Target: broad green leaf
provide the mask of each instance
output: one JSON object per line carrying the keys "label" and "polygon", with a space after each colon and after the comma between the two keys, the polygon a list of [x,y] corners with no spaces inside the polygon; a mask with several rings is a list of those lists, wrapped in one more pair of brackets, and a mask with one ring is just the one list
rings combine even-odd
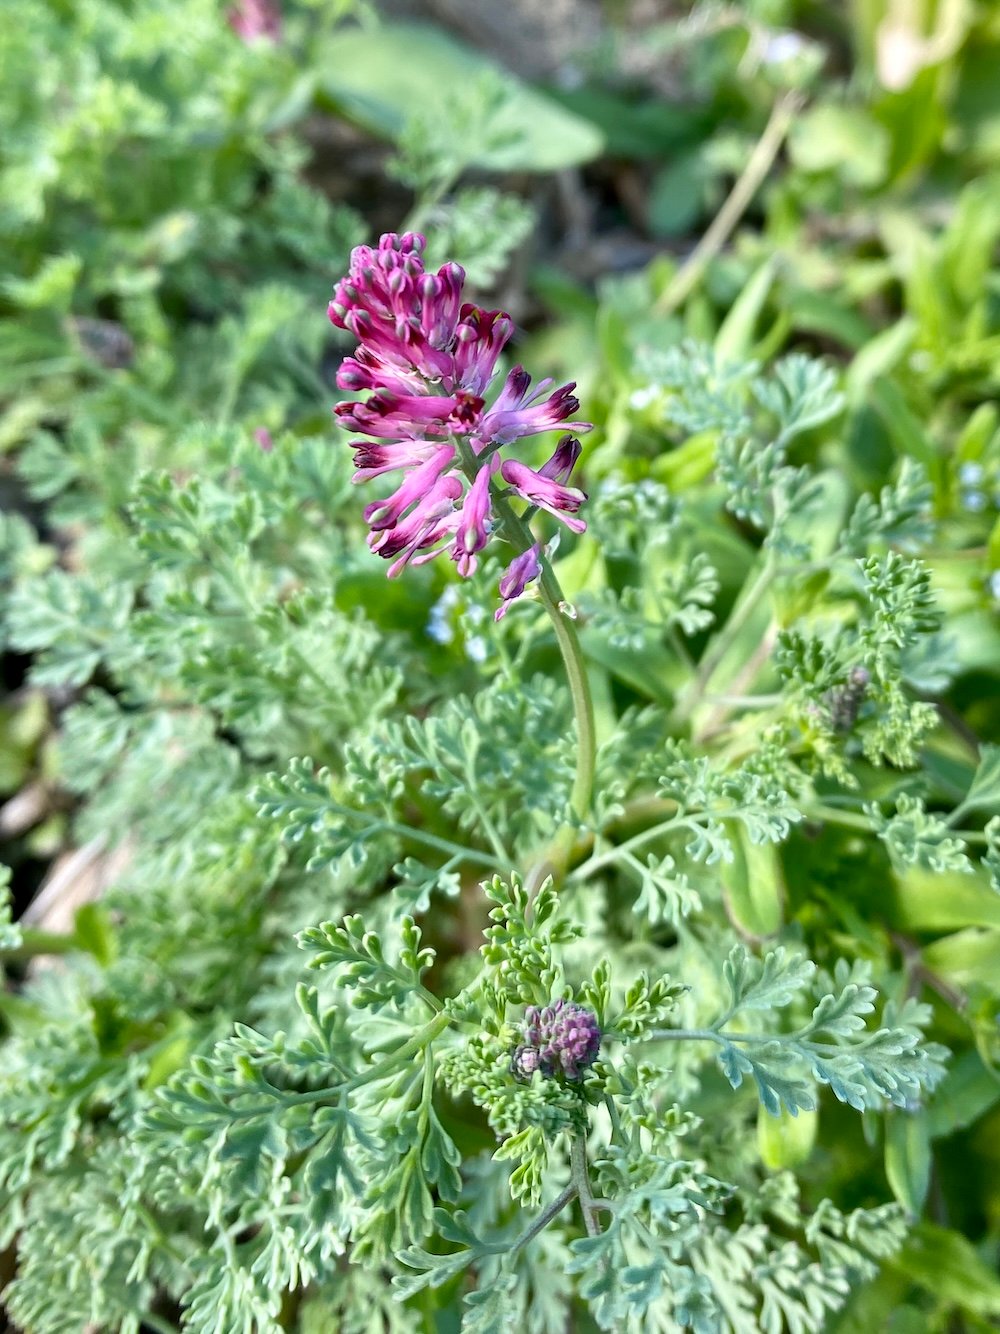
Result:
{"label": "broad green leaf", "polygon": [[986,1264],[967,1239],[955,1232],[930,1223],[920,1223],[901,1252],[889,1262],[892,1267],[900,1270],[941,1301],[986,1318],[1000,1316],[1000,1279],[993,1268]]}
{"label": "broad green leaf", "polygon": [[858,108],[823,103],[795,118],[789,136],[789,152],[794,164],[806,172],[834,172],[850,185],[863,188],[875,187],[884,180],[888,169],[890,140],[885,130],[870,114]]}
{"label": "broad green leaf", "polygon": [[[927,1112],[929,1132],[932,1138],[943,1138],[972,1124],[1000,1101],[1000,1076],[986,1067],[976,1051],[966,1051],[952,1063],[945,1078],[930,1099]],[[994,943],[994,948],[1000,948],[1000,937]]]}
{"label": "broad green leaf", "polygon": [[735,362],[747,359],[753,347],[755,330],[773,285],[777,270],[777,261],[772,257],[763,263],[753,274],[728,312],[714,340],[715,350],[720,362]]}
{"label": "broad green leaf", "polygon": [[337,32],[323,46],[320,84],[324,92],[353,119],[374,133],[391,139],[399,133],[413,107],[420,106],[425,115],[444,103],[450,91],[483,75],[500,77],[513,94],[499,111],[494,126],[499,144],[475,160],[489,171],[553,171],[590,161],[602,151],[603,139],[599,129],[518,80],[473,49],[424,25],[394,22],[375,29],[359,28]]}
{"label": "broad green leaf", "polygon": [[734,924],[741,933],[754,940],[776,935],[782,927],[785,886],[782,863],[776,844],[752,844],[743,825],[730,820],[728,830],[733,853],[733,861],[720,863],[719,868],[727,909]]}
{"label": "broad green leaf", "polygon": [[809,1159],[816,1141],[818,1126],[818,1113],[814,1110],[802,1109],[794,1116],[784,1109],[775,1117],[762,1106],[758,1108],[757,1127],[757,1147],[763,1162],[772,1172],[797,1168]]}
{"label": "broad green leaf", "polygon": [[891,919],[897,927],[910,930],[946,930],[969,926],[1000,928],[1000,899],[978,874],[947,873],[935,874],[912,867],[894,877],[894,910]]}
{"label": "broad green leaf", "polygon": [[961,810],[982,809],[991,810],[995,813],[1000,812],[1000,746],[992,745],[982,745],[979,764],[968,792],[961,806]]}
{"label": "broad green leaf", "polygon": [[885,1155],[884,1159],[887,1178],[896,1198],[912,1218],[921,1214],[929,1186],[931,1161],[929,1121],[925,1112],[909,1112],[894,1110],[888,1116],[886,1130]]}
{"label": "broad green leaf", "polygon": [[1000,996],[1000,930],[971,927],[943,937],[925,947],[922,957],[927,968],[961,990],[975,984],[983,985]]}

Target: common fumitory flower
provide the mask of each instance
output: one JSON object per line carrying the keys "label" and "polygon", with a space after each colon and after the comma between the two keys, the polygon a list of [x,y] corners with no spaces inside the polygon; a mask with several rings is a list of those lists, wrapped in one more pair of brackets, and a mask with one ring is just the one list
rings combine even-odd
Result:
{"label": "common fumitory flower", "polygon": [[[580,408],[571,383],[551,391],[549,379],[535,386],[521,365],[509,371],[498,393],[489,401],[499,357],[515,329],[509,315],[461,301],[465,274],[458,264],[444,264],[436,274],[424,271],[422,235],[384,235],[376,248],[362,246],[353,250],[349,274],[338,283],[328,309],[331,322],[355,335],[360,345],[338,371],[338,385],[349,392],[367,392],[369,397],[337,404],[335,411],[342,426],[370,438],[354,442],[357,483],[399,470],[405,477],[393,495],[366,508],[370,549],[390,560],[389,577],[447,550],[462,577],[471,575],[497,524],[494,484],[555,515],[577,533],[586,527],[576,513],[587,496],[567,483],[581,451],[573,435],[564,436],[549,461],[537,471],[517,460],[502,457],[502,450],[520,439],[558,428]],[[541,548],[539,544],[516,556],[500,582],[503,604],[496,619],[541,571]],[[590,430],[588,424],[577,423],[576,431]]]}
{"label": "common fumitory flower", "polygon": [[281,13],[277,0],[237,0],[236,4],[227,13],[227,21],[232,31],[247,44],[257,41],[280,42],[282,26]]}
{"label": "common fumitory flower", "polygon": [[542,1008],[530,1006],[526,1009],[522,1029],[522,1041],[512,1056],[511,1067],[517,1078],[528,1079],[537,1068],[545,1077],[561,1076],[572,1081],[580,1079],[584,1070],[595,1062],[600,1048],[601,1033],[596,1016],[586,1007],[559,999],[550,1006]]}
{"label": "common fumitory flower", "polygon": [[501,605],[494,614],[494,618],[498,623],[507,612],[510,603],[520,597],[529,583],[537,579],[541,571],[540,555],[541,551],[540,544],[536,543],[527,550],[514,558],[499,581],[499,590],[502,600]]}

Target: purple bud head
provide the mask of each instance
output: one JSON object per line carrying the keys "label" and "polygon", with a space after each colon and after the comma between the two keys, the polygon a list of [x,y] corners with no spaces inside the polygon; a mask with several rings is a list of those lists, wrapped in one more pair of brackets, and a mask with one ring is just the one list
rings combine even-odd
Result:
{"label": "purple bud head", "polygon": [[536,1068],[545,1078],[559,1077],[574,1081],[581,1079],[583,1071],[595,1063],[601,1044],[601,1033],[595,1014],[586,1007],[560,999],[543,1009],[531,1005],[526,1009],[522,1027],[523,1042],[516,1048],[511,1061],[511,1070],[518,1079],[529,1079]]}

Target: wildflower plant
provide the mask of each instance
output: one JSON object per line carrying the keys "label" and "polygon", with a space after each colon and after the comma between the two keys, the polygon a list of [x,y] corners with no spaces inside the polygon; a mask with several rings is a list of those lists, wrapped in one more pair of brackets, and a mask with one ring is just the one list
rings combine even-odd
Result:
{"label": "wildflower plant", "polygon": [[[391,716],[402,679],[360,658],[337,686],[337,654],[304,637],[323,605],[257,604],[265,589],[256,553],[270,522],[251,500],[230,505],[200,484],[179,493],[162,481],[145,482],[134,512],[143,549],[158,568],[136,626],[156,638],[191,612],[169,581],[206,561],[222,598],[242,598],[261,647],[243,685],[259,702],[218,691],[235,646],[205,644],[193,679],[245,740],[273,753],[265,701],[290,668],[304,701],[314,680],[337,692],[323,706],[369,716],[328,769],[301,760],[259,782],[254,797],[260,820],[247,856],[250,903],[313,866],[344,904],[369,903],[300,934],[315,982],[298,984],[296,1013],[283,1027],[242,1025],[214,1044],[188,1041],[159,1076],[149,1055],[130,1062],[112,1091],[97,1062],[84,1101],[114,1098],[131,1147],[117,1167],[129,1225],[101,1275],[114,1321],[136,1330],[163,1286],[183,1304],[186,1329],[279,1330],[289,1291],[331,1300],[343,1282],[360,1312],[374,1273],[394,1284],[393,1328],[418,1328],[422,1302],[459,1300],[465,1330],[558,1329],[581,1307],[600,1328],[814,1329],[904,1236],[904,1211],[888,1203],[843,1214],[829,1202],[807,1210],[787,1174],[768,1181],[752,1161],[732,1159],[688,1103],[716,1069],[735,1095],[725,1119],[745,1120],[752,1086],[766,1118],[812,1116],[822,1091],[859,1112],[917,1108],[942,1078],[944,1050],[923,1038],[929,1007],[903,995],[880,1005],[865,962],[840,960],[820,969],[793,944],[731,945],[716,970],[702,952],[721,943],[709,906],[722,867],[780,845],[817,807],[807,760],[776,726],[759,747],[720,761],[679,733],[700,707],[717,640],[669,712],[646,708],[607,717],[599,749],[591,683],[575,610],[559,586],[538,511],[583,535],[585,493],[568,483],[582,451],[565,435],[538,469],[515,456],[525,438],[564,427],[578,409],[572,386],[534,390],[523,368],[498,369],[513,326],[506,315],[462,302],[462,270],[423,271],[421,238],[409,234],[357,249],[331,304],[331,319],[360,340],[340,371],[340,386],[369,396],[337,405],[337,419],[353,433],[357,483],[403,474],[396,491],[364,508],[370,547],[399,579],[440,554],[468,581],[488,547],[501,557],[498,619],[534,585],[560,648],[577,725],[566,731],[563,694],[514,675],[493,677],[475,698],[452,698],[400,726]],[[862,618],[854,674],[824,669],[801,717],[824,737],[817,766],[837,769],[827,751],[853,730],[876,671],[888,672],[902,640],[927,625],[917,571],[872,557],[861,563],[856,597],[873,588],[871,630]],[[787,471],[733,446],[748,514],[780,515]],[[659,535],[636,507],[660,496],[615,492],[615,533],[641,555]],[[453,898],[482,933],[477,962],[449,955],[440,905]],[[44,1331],[45,1324],[30,1253],[9,1297],[14,1317]],[[605,916],[625,941],[644,917],[656,931],[634,957],[608,958],[595,927]],[[94,697],[77,720],[80,736],[123,725]],[[873,809],[870,825],[904,858],[903,803],[891,821]],[[249,442],[254,470],[296,467],[295,454]],[[25,611],[14,614],[19,642],[44,646],[45,630]],[[37,1121],[38,1135],[73,1134],[53,1106]],[[695,614],[666,622],[679,635],[699,634],[707,619]],[[824,383],[796,368],[793,393],[823,393]],[[692,605],[711,607],[712,581],[700,575]],[[131,987],[126,953],[107,985]],[[81,1199],[97,1186],[98,1165],[83,1167]],[[778,413],[802,411],[776,391],[766,402]],[[192,1226],[214,1238],[206,1252],[193,1244]],[[155,1238],[181,1235],[164,1259]],[[27,1168],[7,1176],[15,1197]],[[46,1208],[37,1189],[25,1207]]]}
{"label": "wildflower plant", "polygon": [[[469,1334],[580,1329],[819,1334],[851,1307],[849,1328],[875,1328],[931,1255],[985,1322],[1000,1310],[988,1265],[946,1241],[950,1233],[917,1221],[931,1188],[932,1146],[996,1106],[999,755],[935,702],[983,668],[949,617],[989,539],[982,514],[951,494],[977,479],[909,454],[845,471],[861,389],[826,360],[751,346],[748,285],[711,346],[657,320],[654,293],[638,319],[623,318],[634,283],[601,294],[599,377],[579,368],[590,436],[573,385],[534,380],[512,357],[513,321],[472,301],[461,269],[444,258],[439,206],[471,159],[467,141],[422,163],[420,123],[403,137],[430,242],[410,230],[355,249],[329,308],[340,365],[334,427],[319,413],[322,301],[308,326],[301,297],[341,269],[361,221],[345,212],[318,260],[307,191],[291,191],[293,151],[252,144],[273,175],[261,206],[286,220],[297,197],[308,273],[200,332],[229,349],[228,370],[196,340],[184,375],[206,366],[182,429],[166,373],[154,420],[115,474],[89,407],[59,382],[60,424],[76,404],[76,435],[34,437],[17,468],[76,522],[104,515],[77,567],[24,520],[0,516],[3,641],[32,660],[31,689],[60,702],[59,774],[79,803],[75,835],[94,854],[125,852],[117,884],[58,937],[15,922],[0,883],[0,959],[17,989],[5,996],[0,1179],[4,1244],[17,1242],[17,1272],[3,1294],[10,1321],[32,1334],[95,1329],[217,1334],[461,1328]],[[212,20],[218,48],[292,78],[295,6],[237,4]],[[212,294],[210,266],[194,252],[164,290]],[[137,382],[108,364],[96,394],[134,394]],[[942,555],[969,536],[956,580]],[[61,966],[26,970],[28,960],[57,952]],[[240,248],[222,226],[219,254]]]}

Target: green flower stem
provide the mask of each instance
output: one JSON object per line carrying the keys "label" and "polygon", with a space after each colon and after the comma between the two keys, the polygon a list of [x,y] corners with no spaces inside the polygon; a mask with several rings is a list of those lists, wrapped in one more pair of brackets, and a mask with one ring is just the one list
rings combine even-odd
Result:
{"label": "green flower stem", "polygon": [[586,1150],[586,1134],[581,1131],[574,1135],[571,1145],[571,1166],[574,1186],[581,1205],[585,1226],[589,1236],[594,1237],[600,1234],[601,1230],[597,1215],[601,1205],[594,1197],[591,1190]]}
{"label": "green flower stem", "polygon": [[578,1189],[575,1181],[570,1183],[552,1203],[544,1209],[541,1213],[525,1231],[520,1234],[510,1247],[508,1254],[512,1255],[529,1243],[549,1225],[578,1194]]}
{"label": "green flower stem", "polygon": [[20,943],[11,947],[0,950],[0,963],[25,962],[37,957],[63,955],[76,951],[85,951],[85,947],[81,945],[75,933],[58,933],[28,927],[22,930]]}
{"label": "green flower stem", "polygon": [[763,132],[717,215],[683,265],[678,269],[654,307],[657,315],[666,316],[679,308],[700,282],[711,261],[719,254],[746,211],[774,163],[795,117],[805,103],[802,95],[795,90],[786,94],[776,102]]}
{"label": "green flower stem", "polygon": [[[540,556],[539,597],[551,619],[566,672],[573,703],[578,743],[576,770],[570,805],[577,824],[584,825],[590,810],[596,764],[596,727],[594,706],[581,645],[573,621],[573,617],[551,565],[545,556]],[[491,498],[499,534],[521,555],[535,545],[535,538],[527,522],[515,513],[506,494],[491,481]],[[549,875],[563,877],[576,837],[574,826],[566,823],[529,873],[528,886],[534,890]],[[488,460],[476,457],[464,440],[452,436],[462,468],[471,483],[480,469]]]}
{"label": "green flower stem", "polygon": [[[578,744],[576,772],[571,797],[571,808],[578,823],[584,823],[589,813],[596,765],[596,728],[593,702],[581,645],[560,586],[548,560],[542,555],[539,583],[540,599],[551,619],[566,672],[574,709]],[[530,528],[514,513],[508,499],[500,494],[494,494],[494,507],[502,534],[520,554],[535,544]],[[545,858],[551,872],[563,875],[575,838],[573,827],[568,825],[559,832]]]}

